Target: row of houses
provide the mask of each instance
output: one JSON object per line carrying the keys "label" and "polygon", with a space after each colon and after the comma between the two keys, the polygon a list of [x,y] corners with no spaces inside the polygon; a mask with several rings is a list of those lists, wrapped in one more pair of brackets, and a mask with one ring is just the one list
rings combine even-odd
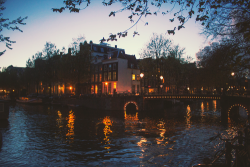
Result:
{"label": "row of houses", "polygon": [[[124,49],[117,48],[117,44],[115,47],[112,47],[106,43],[96,44],[91,41],[89,45],[91,56],[91,68],[89,78],[83,82],[79,83],[67,82],[62,82],[58,80],[53,80],[51,84],[45,83],[40,82],[31,88],[34,90],[29,90],[29,93],[49,94],[50,90],[52,95],[75,94],[78,92],[78,94],[85,95],[90,94],[99,95],[106,94],[104,95],[123,94],[140,94],[140,72],[138,64],[138,60],[136,59],[135,55],[130,55],[126,54]],[[41,64],[45,64],[45,61],[35,62],[35,69],[39,66],[44,66]],[[71,55],[71,50],[69,47],[68,53],[60,56],[68,56],[73,59],[75,57]],[[81,43],[80,48],[80,53],[83,48]]]}
{"label": "row of houses", "polygon": [[[37,94],[56,95],[60,96],[69,94],[74,95],[104,95],[127,94],[132,94],[137,95],[142,94],[155,94],[168,93],[172,94],[187,93],[197,93],[204,91],[202,86],[202,88],[194,87],[191,91],[189,77],[187,76],[181,79],[181,85],[176,85],[174,80],[175,78],[171,73],[163,74],[162,68],[163,64],[161,63],[157,64],[155,59],[154,61],[157,65],[154,74],[149,72],[155,69],[146,69],[143,67],[139,68],[139,64],[142,59],[136,59],[135,55],[126,54],[124,49],[118,48],[116,44],[114,48],[106,43],[95,44],[91,42],[87,45],[90,50],[91,58],[90,68],[88,76],[86,80],[77,83],[75,80],[61,80],[58,72],[52,71],[50,76],[41,77],[37,77],[38,73],[34,73],[31,82],[26,83],[24,82],[19,82],[20,87],[16,91],[17,88],[12,87],[5,91],[7,93],[14,92],[18,92],[19,96],[23,96],[29,94]],[[19,79],[27,68],[9,66],[6,71],[12,72],[15,71]],[[71,50],[69,47],[68,53],[54,56],[54,62],[58,61],[64,57],[68,57],[68,60],[75,59],[76,55],[71,55]],[[45,65],[47,60],[39,59],[35,61],[35,67],[29,70],[37,71],[41,70]],[[195,63],[191,63],[183,65],[189,67],[185,69],[196,68]],[[72,68],[68,75],[70,77],[76,69]],[[79,53],[82,53],[83,44],[80,44],[80,49]],[[5,90],[0,87],[0,94]],[[41,73],[46,73],[42,69]],[[51,77],[49,81],[46,77]],[[235,83],[230,85],[240,85]],[[54,63],[50,66],[56,66]],[[75,66],[75,64],[71,64],[71,66]],[[242,85],[246,88],[246,84]],[[236,88],[240,88],[243,86],[239,86]]]}

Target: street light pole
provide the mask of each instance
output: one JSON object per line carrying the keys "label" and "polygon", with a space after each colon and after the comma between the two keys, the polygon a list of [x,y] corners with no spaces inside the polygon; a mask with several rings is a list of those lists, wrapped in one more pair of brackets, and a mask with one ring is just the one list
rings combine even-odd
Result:
{"label": "street light pole", "polygon": [[141,95],[143,95],[142,86],[142,79],[144,76],[144,74],[142,73],[140,74],[141,82],[140,80],[141,86]]}

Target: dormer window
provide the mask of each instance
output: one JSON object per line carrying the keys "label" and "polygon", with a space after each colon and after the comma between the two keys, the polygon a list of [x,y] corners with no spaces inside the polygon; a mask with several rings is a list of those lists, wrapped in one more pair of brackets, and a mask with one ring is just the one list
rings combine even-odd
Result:
{"label": "dormer window", "polygon": [[93,50],[96,51],[97,51],[97,47],[95,46],[93,46]]}
{"label": "dormer window", "polygon": [[101,48],[101,52],[104,52],[104,48]]}

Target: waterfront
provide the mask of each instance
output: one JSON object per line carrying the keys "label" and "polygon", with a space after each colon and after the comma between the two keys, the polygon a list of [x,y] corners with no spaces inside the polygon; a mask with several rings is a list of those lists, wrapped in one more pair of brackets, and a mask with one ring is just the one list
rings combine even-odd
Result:
{"label": "waterfront", "polygon": [[224,147],[224,142],[217,138],[213,140],[210,139],[220,133],[223,138],[232,138],[237,134],[237,130],[243,127],[244,123],[236,123],[232,122],[226,126],[220,124],[220,102],[215,100],[211,101],[198,101],[194,103],[177,106],[160,111],[131,113],[120,111],[94,111],[86,109],[38,105],[28,105],[18,104],[10,106],[10,112],[8,122],[1,122],[0,126],[3,137],[3,145],[0,154],[0,164],[4,166],[191,166],[202,162],[205,157],[212,158],[215,153]]}

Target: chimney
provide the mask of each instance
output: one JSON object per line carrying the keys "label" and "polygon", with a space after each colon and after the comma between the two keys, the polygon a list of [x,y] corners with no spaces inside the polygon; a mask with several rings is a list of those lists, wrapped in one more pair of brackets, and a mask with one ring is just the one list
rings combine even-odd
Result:
{"label": "chimney", "polygon": [[71,55],[71,48],[68,48],[68,55],[72,56]]}
{"label": "chimney", "polygon": [[117,48],[117,45],[115,45],[115,48]]}
{"label": "chimney", "polygon": [[80,53],[84,52],[83,51],[83,45],[84,44],[80,43]]}

